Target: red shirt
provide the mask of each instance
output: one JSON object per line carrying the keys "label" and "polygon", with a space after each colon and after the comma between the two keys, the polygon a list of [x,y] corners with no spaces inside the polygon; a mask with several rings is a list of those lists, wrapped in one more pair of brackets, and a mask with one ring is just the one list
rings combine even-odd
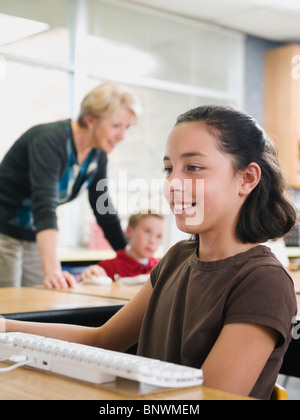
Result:
{"label": "red shirt", "polygon": [[98,263],[106,272],[108,276],[114,280],[114,275],[117,274],[121,277],[132,277],[137,276],[143,274],[149,274],[153,268],[160,260],[155,258],[150,258],[147,265],[142,264],[137,260],[129,256],[126,252],[122,251],[117,251],[117,257],[111,260],[101,261]]}

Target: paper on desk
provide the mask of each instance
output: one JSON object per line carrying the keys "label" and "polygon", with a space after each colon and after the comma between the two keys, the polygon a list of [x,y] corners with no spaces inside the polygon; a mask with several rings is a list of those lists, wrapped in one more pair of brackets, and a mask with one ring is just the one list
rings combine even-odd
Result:
{"label": "paper on desk", "polygon": [[144,275],[140,275],[132,277],[123,277],[123,278],[114,276],[117,283],[123,286],[137,286],[145,284],[148,279],[149,279],[150,275],[151,274],[148,274]]}

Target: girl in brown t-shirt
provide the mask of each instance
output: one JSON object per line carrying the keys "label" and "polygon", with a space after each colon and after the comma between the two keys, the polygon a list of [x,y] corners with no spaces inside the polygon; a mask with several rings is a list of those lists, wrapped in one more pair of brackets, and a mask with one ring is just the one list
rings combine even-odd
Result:
{"label": "girl in brown t-shirt", "polygon": [[165,194],[180,230],[193,235],[193,240],[176,244],[154,269],[149,280],[135,298],[102,327],[96,329],[77,327],[37,324],[23,324],[7,321],[6,331],[23,331],[82,343],[122,351],[139,342],[138,354],[204,369],[204,385],[234,393],[262,398],[270,398],[283,356],[291,339],[292,319],[297,311],[293,282],[285,270],[267,248],[258,244],[285,235],[296,222],[296,212],[285,196],[285,187],[282,174],[274,148],[264,132],[250,116],[226,107],[208,106],[194,109],[179,117],[167,141],[164,163],[167,176]]}

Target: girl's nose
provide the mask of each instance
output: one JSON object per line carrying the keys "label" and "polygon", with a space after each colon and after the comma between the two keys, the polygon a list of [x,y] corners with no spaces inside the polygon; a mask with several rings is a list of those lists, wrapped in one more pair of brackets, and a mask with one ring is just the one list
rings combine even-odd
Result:
{"label": "girl's nose", "polygon": [[165,181],[164,188],[164,195],[168,202],[179,203],[181,203],[183,199],[183,183],[181,179],[173,177]]}

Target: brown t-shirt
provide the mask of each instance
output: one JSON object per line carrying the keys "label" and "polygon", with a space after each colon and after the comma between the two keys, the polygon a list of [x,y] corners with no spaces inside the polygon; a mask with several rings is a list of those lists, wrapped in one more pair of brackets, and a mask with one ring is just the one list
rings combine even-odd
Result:
{"label": "brown t-shirt", "polygon": [[213,262],[201,262],[197,256],[196,242],[184,241],[175,245],[153,270],[151,276],[153,291],[145,316],[139,341],[138,354],[143,356],[197,368],[201,368],[217,339],[224,325],[234,323],[249,323],[272,328],[279,333],[280,338],[275,348],[250,395],[255,398],[270,399],[284,355],[291,340],[292,318],[298,313],[293,281],[280,263],[266,246],[257,246],[249,251],[224,260]]}

